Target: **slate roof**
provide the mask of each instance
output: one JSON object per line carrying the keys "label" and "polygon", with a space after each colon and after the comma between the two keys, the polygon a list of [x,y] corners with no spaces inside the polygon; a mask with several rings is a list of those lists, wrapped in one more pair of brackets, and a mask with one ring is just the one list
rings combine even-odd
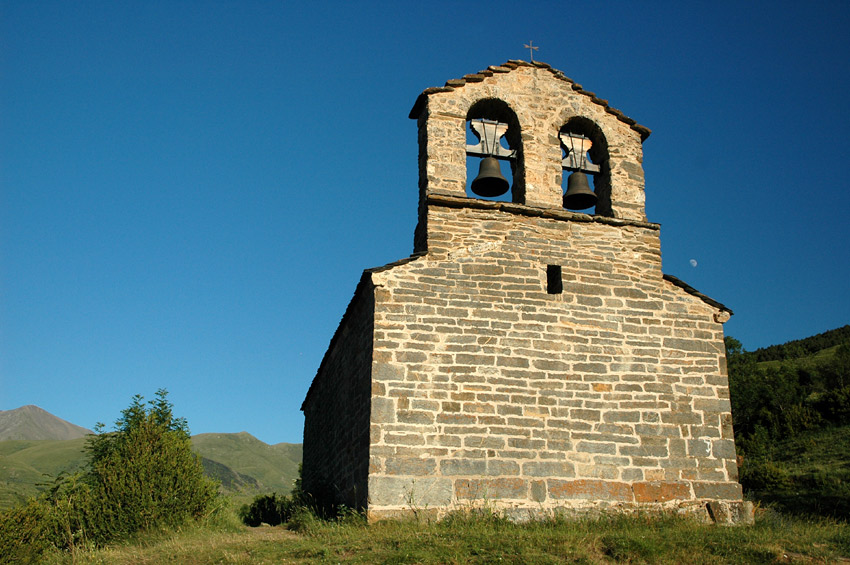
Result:
{"label": "slate roof", "polygon": [[651,133],[650,129],[641,125],[618,110],[610,106],[607,100],[599,98],[595,93],[583,89],[582,85],[565,76],[562,72],[545,63],[536,61],[530,62],[519,60],[510,60],[500,66],[490,66],[486,69],[473,74],[468,74],[461,78],[448,80],[443,87],[431,87],[424,90],[417,99],[408,116],[412,119],[418,119],[422,108],[428,95],[440,92],[451,92],[469,83],[481,82],[486,78],[499,73],[508,73],[522,66],[542,68],[550,71],[555,77],[568,83],[573,90],[590,98],[593,103],[603,106],[606,112],[613,115],[619,120],[627,124],[640,135],[641,141],[645,141]]}
{"label": "slate roof", "polygon": [[723,304],[715,300],[700,292],[683,281],[674,276],[667,274],[663,274],[663,279],[682,289],[689,294],[701,299],[706,303],[720,310],[725,311],[731,315],[735,314],[732,310]]}

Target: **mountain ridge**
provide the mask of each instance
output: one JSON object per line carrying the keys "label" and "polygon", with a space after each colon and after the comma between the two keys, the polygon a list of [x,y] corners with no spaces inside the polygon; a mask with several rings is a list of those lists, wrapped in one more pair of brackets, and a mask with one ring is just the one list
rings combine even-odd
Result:
{"label": "mountain ridge", "polygon": [[91,430],[74,424],[58,417],[35,405],[26,405],[15,409],[0,411],[0,441],[13,440],[22,440],[26,441],[39,440],[69,440],[82,438],[93,433]]}

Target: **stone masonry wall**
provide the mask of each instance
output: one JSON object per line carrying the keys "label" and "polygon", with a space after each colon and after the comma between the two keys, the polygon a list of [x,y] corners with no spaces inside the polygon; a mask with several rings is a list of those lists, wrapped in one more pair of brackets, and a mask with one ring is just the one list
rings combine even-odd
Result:
{"label": "stone masonry wall", "polygon": [[361,508],[366,506],[368,463],[374,295],[372,286],[367,276],[361,283],[332,341],[302,406],[305,416],[303,455],[303,488],[325,503],[343,503],[353,508]]}
{"label": "stone masonry wall", "polygon": [[[376,287],[368,509],[373,517],[393,515],[414,507],[446,509],[484,503],[516,512],[622,505],[696,505],[707,500],[740,501],[725,365],[722,324],[729,315],[662,278],[658,225],[619,221],[565,212],[547,217],[525,206],[438,197],[428,204],[428,254],[415,261],[370,275]],[[563,294],[547,293],[547,265],[562,266]]]}

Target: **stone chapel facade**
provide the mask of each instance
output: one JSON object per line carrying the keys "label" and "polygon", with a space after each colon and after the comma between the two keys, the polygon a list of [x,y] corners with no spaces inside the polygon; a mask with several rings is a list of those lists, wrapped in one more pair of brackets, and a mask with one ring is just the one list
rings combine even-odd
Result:
{"label": "stone chapel facade", "polygon": [[[364,272],[304,401],[303,489],[367,511],[370,519],[399,516],[416,508],[437,514],[484,504],[520,519],[545,513],[665,508],[726,521],[746,520],[751,512],[738,483],[722,328],[732,311],[661,270],[659,226],[645,218],[642,144],[651,132],[544,63],[511,61],[422,92],[409,115],[419,126],[419,216],[412,257]],[[480,118],[506,123],[513,175],[511,202],[467,197],[467,121]],[[570,212],[563,205],[564,159],[559,135],[566,132],[590,138],[597,204],[592,214]]]}

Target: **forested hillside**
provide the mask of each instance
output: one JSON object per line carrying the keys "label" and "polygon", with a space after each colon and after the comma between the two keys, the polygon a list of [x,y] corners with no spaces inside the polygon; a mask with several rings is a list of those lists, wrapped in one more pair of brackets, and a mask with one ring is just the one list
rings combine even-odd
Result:
{"label": "forested hillside", "polygon": [[760,501],[775,504],[784,511],[841,516],[850,516],[850,325],[814,336],[749,352],[744,351],[740,342],[730,336],[726,338],[730,390],[736,441],[741,462],[741,481],[748,496]]}
{"label": "forested hillside", "polygon": [[756,362],[773,361],[780,361],[810,356],[818,352],[844,344],[850,343],[850,324],[845,326],[803,339],[790,341],[785,343],[758,349],[750,353]]}

